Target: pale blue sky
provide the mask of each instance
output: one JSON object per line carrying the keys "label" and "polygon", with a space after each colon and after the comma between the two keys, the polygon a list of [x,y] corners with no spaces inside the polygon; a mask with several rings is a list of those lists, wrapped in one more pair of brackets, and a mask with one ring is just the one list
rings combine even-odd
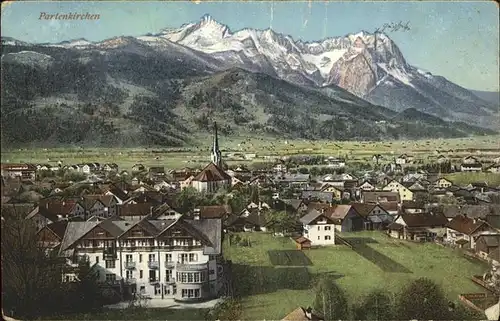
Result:
{"label": "pale blue sky", "polygon": [[[499,8],[493,1],[481,2],[423,2],[311,2],[287,2],[202,2],[198,4],[187,2],[23,2],[2,5],[2,36],[8,36],[30,42],[57,42],[78,38],[96,41],[120,35],[138,36],[149,32],[154,33],[165,27],[178,27],[185,23],[196,21],[205,14],[209,14],[235,31],[246,27],[263,29],[271,27],[278,32],[291,35],[294,39],[319,40],[325,37],[340,36],[362,30],[373,31],[387,22],[409,21],[411,30],[407,32],[393,32],[388,34],[397,44],[410,64],[444,77],[462,86],[473,89],[499,91]],[[97,13],[102,17],[96,21],[55,21],[39,20],[40,12],[55,13]]]}

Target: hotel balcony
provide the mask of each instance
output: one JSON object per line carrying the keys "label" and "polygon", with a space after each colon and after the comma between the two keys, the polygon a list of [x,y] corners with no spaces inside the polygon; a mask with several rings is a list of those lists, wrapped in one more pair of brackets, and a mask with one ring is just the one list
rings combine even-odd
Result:
{"label": "hotel balcony", "polygon": [[151,269],[158,269],[159,267],[159,262],[157,261],[148,261],[148,268]]}
{"label": "hotel balcony", "polygon": [[171,277],[166,277],[165,279],[165,283],[168,284],[175,284],[175,278]]}
{"label": "hotel balcony", "polygon": [[150,284],[154,284],[159,283],[159,279],[155,277],[156,278],[149,278],[149,282]]}
{"label": "hotel balcony", "polygon": [[172,261],[165,261],[164,264],[165,262],[165,267],[168,268],[174,268],[176,264],[176,262]]}
{"label": "hotel balcony", "polygon": [[136,267],[136,262],[130,261],[126,261],[125,264],[125,269],[135,269]]}
{"label": "hotel balcony", "polygon": [[176,264],[176,268],[178,272],[199,271],[204,271],[208,269],[208,263],[185,263],[179,262]]}

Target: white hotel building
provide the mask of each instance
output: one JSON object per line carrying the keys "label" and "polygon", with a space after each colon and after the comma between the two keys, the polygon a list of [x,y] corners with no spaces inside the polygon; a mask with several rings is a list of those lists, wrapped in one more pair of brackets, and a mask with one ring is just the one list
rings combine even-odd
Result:
{"label": "white hotel building", "polygon": [[97,272],[101,283],[121,285],[132,293],[140,293],[153,298],[173,298],[178,301],[195,301],[211,299],[219,296],[222,285],[223,270],[222,263],[222,223],[220,219],[185,219],[181,217],[176,220],[155,220],[145,219],[133,221],[112,218],[99,222],[69,222],[60,246],[59,255],[67,258],[76,264],[80,258],[86,258]]}

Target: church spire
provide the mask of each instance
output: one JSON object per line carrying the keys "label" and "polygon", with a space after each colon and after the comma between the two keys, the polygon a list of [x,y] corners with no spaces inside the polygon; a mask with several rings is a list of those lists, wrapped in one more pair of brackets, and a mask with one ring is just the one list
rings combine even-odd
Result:
{"label": "church spire", "polygon": [[212,157],[212,162],[217,165],[217,166],[222,168],[221,151],[220,153],[218,141],[218,136],[217,125],[215,121],[214,124],[214,136],[213,141],[212,152],[211,159]]}

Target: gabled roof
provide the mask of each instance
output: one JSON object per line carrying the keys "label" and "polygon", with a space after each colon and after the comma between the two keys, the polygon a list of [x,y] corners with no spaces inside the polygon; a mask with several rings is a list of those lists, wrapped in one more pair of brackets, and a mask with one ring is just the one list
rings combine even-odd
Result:
{"label": "gabled roof", "polygon": [[361,216],[365,218],[369,216],[369,215],[377,205],[376,204],[362,203],[351,203],[352,208]]}
{"label": "gabled roof", "polygon": [[91,230],[101,222],[89,221],[85,221],[83,222],[68,222],[68,223],[60,248],[59,255],[63,255],[66,250],[67,250],[77,241]]}
{"label": "gabled roof", "polygon": [[218,181],[231,180],[231,176],[229,175],[214,163],[209,163],[200,173],[193,178],[193,181],[208,182],[214,181]]}
{"label": "gabled roof", "polygon": [[66,220],[63,220],[55,222],[49,224],[45,227],[49,229],[61,240],[62,240],[64,236],[68,223],[68,221]]}
{"label": "gabled roof", "polygon": [[500,245],[500,234],[494,234],[492,235],[488,234],[484,234],[479,236],[478,235],[477,241],[479,241],[479,239],[483,239],[487,247],[499,247]]}
{"label": "gabled roof", "polygon": [[299,221],[303,224],[307,225],[311,223],[313,221],[322,216],[326,219],[330,221],[331,221],[331,218],[327,215],[317,210],[313,209],[299,219]]}
{"label": "gabled roof", "polygon": [[405,223],[409,228],[424,227],[428,227],[445,226],[448,221],[443,215],[436,213],[437,214],[425,213],[419,213],[417,214],[401,214],[400,216]]}
{"label": "gabled roof", "polygon": [[468,235],[471,235],[481,227],[488,224],[486,222],[478,220],[476,220],[466,217],[460,215],[455,217],[450,221],[448,222],[447,227],[458,232]]}

